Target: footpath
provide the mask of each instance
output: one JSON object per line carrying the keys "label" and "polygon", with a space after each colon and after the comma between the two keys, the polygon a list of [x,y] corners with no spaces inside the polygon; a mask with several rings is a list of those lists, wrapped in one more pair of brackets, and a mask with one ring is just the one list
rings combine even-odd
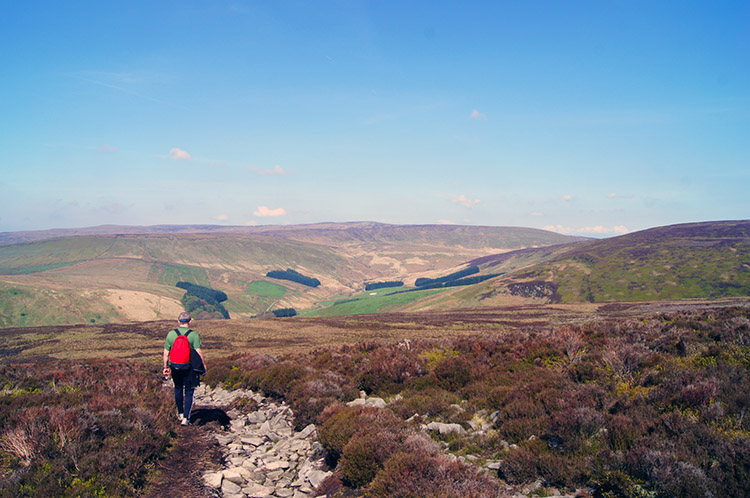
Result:
{"label": "footpath", "polygon": [[[147,498],[162,497],[167,489],[198,498],[313,498],[318,485],[333,473],[324,460],[325,453],[318,440],[316,427],[312,424],[299,431],[294,430],[292,409],[285,403],[274,400],[249,390],[226,391],[220,387],[214,389],[202,384],[195,392],[194,409],[191,415],[192,427],[177,426],[178,440],[170,461],[162,465],[163,474],[172,477],[156,484]],[[571,495],[563,494],[553,488],[543,488],[539,479],[518,492],[506,487],[507,496],[515,498],[542,496],[553,498],[570,498],[589,495],[578,490]],[[444,424],[435,422],[422,426],[423,431],[445,433],[465,431],[459,424]],[[385,408],[386,402],[379,398],[366,398],[362,393],[361,397],[348,404]],[[486,462],[482,466],[495,473],[500,461]],[[488,427],[472,427],[472,431],[484,432]],[[474,463],[470,456],[463,461]],[[171,381],[164,385],[171,390]]]}
{"label": "footpath", "polygon": [[248,390],[227,391],[218,386],[215,390],[203,385],[195,390],[194,415],[200,415],[202,407],[228,407],[237,399],[245,398],[254,401],[256,408],[249,413],[243,413],[237,408],[226,411],[226,429],[212,433],[222,449],[224,464],[221,470],[213,470],[203,474],[203,481],[216,495],[225,498],[306,498],[314,496],[314,490],[331,472],[324,460],[324,452],[318,440],[315,426],[311,424],[299,432],[294,430],[292,410],[284,403],[275,401]]}

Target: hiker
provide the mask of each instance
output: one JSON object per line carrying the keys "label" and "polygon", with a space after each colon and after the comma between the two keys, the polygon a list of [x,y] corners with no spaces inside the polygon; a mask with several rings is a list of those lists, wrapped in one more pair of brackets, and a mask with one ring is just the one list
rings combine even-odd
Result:
{"label": "hiker", "polygon": [[200,336],[197,332],[189,328],[192,318],[188,312],[182,312],[178,317],[178,328],[170,331],[167,335],[165,342],[163,356],[163,374],[166,376],[171,374],[174,384],[174,394],[178,417],[182,425],[190,425],[190,414],[193,403],[194,389],[200,384],[200,375],[206,371],[205,360],[201,348]]}

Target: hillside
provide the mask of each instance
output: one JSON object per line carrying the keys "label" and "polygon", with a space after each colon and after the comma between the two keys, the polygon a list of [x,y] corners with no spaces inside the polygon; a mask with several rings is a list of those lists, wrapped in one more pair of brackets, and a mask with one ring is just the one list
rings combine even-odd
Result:
{"label": "hillside", "polygon": [[[443,310],[519,304],[632,301],[750,296],[750,221],[720,221],[660,227],[602,240],[571,238],[539,230],[517,228],[428,225],[401,226],[372,223],[325,224],[277,227],[95,227],[90,231],[150,231],[155,233],[82,235],[0,245],[0,327],[155,320],[172,317],[180,310],[183,291],[174,285],[181,280],[221,290],[230,297],[225,306],[233,318],[251,317],[278,308],[294,308],[308,317],[405,311]],[[414,288],[416,280],[439,278],[473,265],[481,270],[471,278],[493,278],[472,285],[435,289]],[[291,269],[322,283],[314,289],[298,283],[265,277],[269,271]],[[400,281],[404,286],[365,292],[365,284],[380,281]]]}
{"label": "hillside", "polygon": [[750,295],[750,221],[723,221],[718,222],[694,223],[655,228],[608,239],[587,241],[577,244],[517,251],[478,259],[469,263],[479,265],[486,271],[494,271],[500,268],[512,270],[507,274],[471,291],[471,296],[466,297],[484,305],[496,304],[516,298],[535,299],[539,302],[583,302],[637,301],[661,299],[713,298]]}
{"label": "hillside", "polygon": [[[750,221],[722,221],[661,227],[613,238],[527,248],[479,257],[456,266],[453,271],[475,266],[480,269],[477,277],[492,277],[483,282],[465,286],[425,290],[412,287],[385,289],[348,296],[325,303],[324,308],[306,311],[308,316],[329,316],[376,312],[444,310],[537,303],[557,303],[631,301],[745,296],[750,295],[750,236]],[[448,269],[428,275],[434,277],[448,274]]]}
{"label": "hillside", "polygon": [[[582,240],[539,230],[518,228],[427,225],[423,226],[401,226],[370,223],[349,223],[277,227],[214,227],[186,226],[164,227],[98,227],[68,231],[31,232],[16,236],[27,241],[0,245],[0,327],[151,320],[172,317],[181,307],[182,290],[174,286],[180,280],[223,290],[230,297],[225,304],[232,317],[248,317],[272,309],[288,307],[308,309],[336,296],[347,296],[361,290],[367,281],[396,278],[410,280],[444,271],[475,257],[522,248]],[[265,273],[289,268],[321,281],[321,286],[313,289],[292,282],[269,279]]]}

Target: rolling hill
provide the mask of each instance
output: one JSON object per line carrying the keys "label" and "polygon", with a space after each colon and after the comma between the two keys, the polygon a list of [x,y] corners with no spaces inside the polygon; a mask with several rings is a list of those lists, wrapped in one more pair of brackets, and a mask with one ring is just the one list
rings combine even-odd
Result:
{"label": "rolling hill", "polygon": [[483,272],[506,271],[504,275],[470,288],[443,293],[430,306],[453,306],[458,303],[486,306],[513,303],[519,300],[551,303],[633,301],[750,296],[750,221],[722,221],[674,225],[655,228],[602,240],[591,240],[573,244],[527,249],[479,258],[467,263],[479,265]]}
{"label": "rolling hill", "polygon": [[[230,297],[225,305],[232,317],[250,317],[278,308],[294,308],[306,315],[338,315],[383,312],[437,310],[516,304],[632,301],[750,296],[750,221],[721,221],[666,226],[602,240],[567,237],[549,232],[525,228],[428,225],[399,226],[365,222],[274,227],[97,227],[79,232],[118,232],[44,238],[65,233],[58,231],[23,235],[27,242],[0,245],[0,327],[153,320],[173,317],[180,310],[183,291],[174,285],[181,280],[222,290]],[[472,285],[435,289],[415,289],[415,280],[437,278],[477,265],[480,276],[493,277]],[[269,271],[292,269],[322,283],[314,289],[294,282],[265,277]],[[364,292],[366,282],[402,280],[405,286]]]}
{"label": "rolling hill", "polygon": [[[249,317],[271,309],[289,307],[309,309],[335,297],[351,295],[362,289],[365,282],[386,278],[413,281],[419,277],[429,277],[462,264],[466,260],[504,251],[584,240],[539,230],[510,227],[483,227],[434,225],[402,226],[373,223],[346,223],[275,227],[225,227],[203,226],[129,227],[112,226],[3,235],[0,256],[0,326],[20,326],[109,322],[170,318],[181,308],[180,299],[184,290],[174,287],[178,281],[186,281],[222,290],[230,297],[225,305],[233,317]],[[265,276],[268,271],[288,268],[320,280],[321,286],[313,289],[292,282],[271,280]]]}

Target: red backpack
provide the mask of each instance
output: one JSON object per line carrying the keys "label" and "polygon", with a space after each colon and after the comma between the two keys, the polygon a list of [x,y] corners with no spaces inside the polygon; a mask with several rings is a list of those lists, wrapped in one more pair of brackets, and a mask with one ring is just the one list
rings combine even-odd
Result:
{"label": "red backpack", "polygon": [[187,336],[193,330],[189,329],[183,336],[177,328],[175,331],[178,335],[173,344],[169,354],[169,359],[171,367],[178,370],[187,370],[191,367],[190,358],[190,353],[191,347]]}

